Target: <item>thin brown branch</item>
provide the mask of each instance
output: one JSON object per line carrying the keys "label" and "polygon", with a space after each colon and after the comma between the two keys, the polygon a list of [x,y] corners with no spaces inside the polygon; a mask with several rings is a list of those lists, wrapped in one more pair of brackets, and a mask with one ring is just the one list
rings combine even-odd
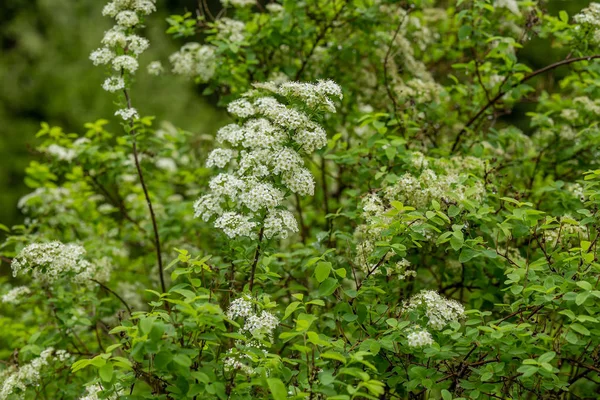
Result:
{"label": "thin brown branch", "polygon": [[576,62],[585,61],[589,61],[595,59],[600,58],[600,54],[591,56],[571,58],[554,63],[530,73],[504,91],[500,90],[498,94],[494,97],[474,115],[469,120],[457,135],[450,152],[453,153],[458,146],[462,137],[467,131],[468,128],[476,121],[492,106],[497,102],[506,94],[516,87],[539,75],[565,65],[568,65]]}
{"label": "thin brown branch", "polygon": [[249,288],[250,292],[252,292],[254,284],[255,273],[258,262],[260,257],[261,245],[264,233],[264,223],[260,230],[257,247],[255,253],[254,260],[251,269],[251,274],[249,284]]}
{"label": "thin brown branch", "polygon": [[116,297],[126,308],[130,315],[132,311],[130,307],[124,299],[118,294],[112,290],[102,283],[94,279],[90,279],[97,284],[103,289]]}
{"label": "thin brown branch", "polygon": [[[134,160],[140,183],[142,187],[149,211],[151,218],[154,234],[154,242],[159,270],[159,276],[162,292],[166,292],[166,287],[165,283],[161,250],[160,237],[158,231],[158,227],[152,203],[145,181],[139,160],[137,145],[136,134],[133,120],[130,120],[130,134],[133,140],[132,144],[133,146],[133,150]],[[128,109],[132,110],[131,99],[126,88],[123,90],[126,100]],[[168,303],[164,303],[168,306]]]}

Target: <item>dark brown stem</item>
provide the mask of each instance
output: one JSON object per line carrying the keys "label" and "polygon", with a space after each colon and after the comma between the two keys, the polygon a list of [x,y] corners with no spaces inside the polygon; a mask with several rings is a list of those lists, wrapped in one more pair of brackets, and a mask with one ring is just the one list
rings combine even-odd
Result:
{"label": "dark brown stem", "polygon": [[[161,251],[160,239],[155,215],[147,187],[145,183],[144,177],[139,160],[137,148],[136,134],[134,126],[133,119],[130,119],[130,134],[133,140],[133,149],[134,161],[147,204],[151,218],[154,234],[154,240],[159,270],[159,275],[162,293],[166,292]],[[130,96],[128,92],[125,88],[123,91],[127,102],[128,109],[132,109]]]}
{"label": "dark brown stem", "polygon": [[384,60],[383,68],[384,76],[384,83],[386,91],[389,97],[393,104],[394,110],[394,114],[396,118],[398,125],[401,126],[401,122],[397,115],[398,107],[397,100],[389,85],[388,68],[389,58],[393,49],[393,45],[400,31],[405,19],[407,14],[400,20],[388,47]]}
{"label": "dark brown stem", "polygon": [[562,66],[581,61],[589,61],[595,59],[600,58],[600,54],[591,56],[571,58],[554,63],[530,73],[504,91],[500,90],[498,94],[493,98],[472,117],[468,121],[458,134],[453,144],[451,151],[453,153],[458,146],[462,137],[470,126],[481,117],[484,113],[507,93],[518,86],[539,75]]}
{"label": "dark brown stem", "polygon": [[110,193],[103,185],[99,183],[99,181],[86,170],[84,170],[84,175],[89,177],[95,187],[102,192],[102,193],[113,205],[119,209],[123,217],[127,220],[131,222],[139,229],[143,232],[146,233],[145,229],[135,220],[131,217],[124,206],[122,202],[114,198]]}
{"label": "dark brown stem", "polygon": [[300,232],[301,240],[303,244],[306,244],[307,230],[306,226],[304,222],[303,211],[300,196],[296,193],[295,192],[296,206],[297,210],[300,224]]}
{"label": "dark brown stem", "polygon": [[90,279],[94,282],[100,286],[101,288],[115,296],[126,308],[130,315],[132,311],[130,307],[121,296],[112,290],[102,283],[94,279]]}
{"label": "dark brown stem", "polygon": [[251,274],[249,284],[249,288],[250,292],[252,292],[254,285],[254,281],[256,268],[260,257],[261,244],[262,242],[264,231],[264,224],[260,229],[257,247],[255,253],[254,260],[251,269]]}
{"label": "dark brown stem", "polygon": [[334,16],[330,22],[321,30],[317,36],[315,41],[312,45],[310,50],[306,57],[302,62],[301,66],[295,76],[295,80],[299,80],[308,64],[309,61],[321,40],[323,40],[328,31],[332,28],[336,20],[337,20],[347,4],[347,0],[346,0]]}

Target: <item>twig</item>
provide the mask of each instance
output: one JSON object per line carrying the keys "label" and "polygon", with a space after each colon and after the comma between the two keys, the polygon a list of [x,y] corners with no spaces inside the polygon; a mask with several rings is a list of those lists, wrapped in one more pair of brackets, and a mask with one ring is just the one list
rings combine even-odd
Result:
{"label": "twig", "polygon": [[[130,120],[130,134],[133,140],[133,149],[134,161],[147,204],[151,218],[154,234],[154,243],[158,262],[160,283],[162,292],[166,292],[166,288],[164,276],[160,240],[156,219],[153,207],[146,184],[145,183],[144,177],[139,160],[135,130],[133,120]],[[126,100],[128,109],[132,110],[131,99],[126,88],[123,90]],[[168,309],[168,303],[165,303]]]}
{"label": "twig", "polygon": [[257,246],[253,263],[251,269],[251,274],[249,284],[249,288],[250,292],[252,292],[254,284],[254,280],[256,268],[260,255],[260,249],[263,237],[264,231],[264,223],[261,227],[259,234],[258,242]]}
{"label": "twig", "polygon": [[113,295],[126,307],[128,311],[131,315],[132,311],[130,307],[122,297],[112,290],[102,283],[96,280],[96,279],[90,279],[97,284],[102,288]]}
{"label": "twig", "polygon": [[581,61],[590,61],[594,59],[600,58],[600,54],[591,56],[571,58],[554,63],[530,73],[504,91],[500,90],[498,94],[493,98],[472,117],[469,120],[457,135],[455,140],[451,149],[452,154],[455,151],[462,137],[470,126],[482,116],[487,110],[504,96],[508,92],[531,79],[539,75],[562,66]]}

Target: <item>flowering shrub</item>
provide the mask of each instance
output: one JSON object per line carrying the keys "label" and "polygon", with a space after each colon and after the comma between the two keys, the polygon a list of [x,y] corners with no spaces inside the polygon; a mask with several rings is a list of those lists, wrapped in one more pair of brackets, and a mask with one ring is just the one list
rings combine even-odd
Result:
{"label": "flowering shrub", "polygon": [[[77,134],[42,122],[36,159],[26,170],[31,193],[18,202],[27,222],[11,228],[0,250],[11,279],[1,277],[0,400],[24,398],[107,399],[560,399],[596,398],[600,387],[600,265],[597,258],[600,218],[600,128],[599,5],[594,2],[575,16],[548,14],[537,1],[466,0],[454,2],[375,0],[318,0],[271,2],[224,0],[218,14],[199,1],[196,12],[170,16],[167,34],[188,41],[167,60],[145,60],[142,53],[152,44],[142,36],[146,17],[160,5],[150,0],[112,0],[101,13],[115,22],[89,60],[108,74],[97,95],[115,98],[115,115],[89,123]],[[182,75],[225,108],[231,119],[207,138],[155,120],[136,107],[135,79],[170,79],[169,74]],[[535,69],[526,60],[528,41],[558,49],[565,56]]]}

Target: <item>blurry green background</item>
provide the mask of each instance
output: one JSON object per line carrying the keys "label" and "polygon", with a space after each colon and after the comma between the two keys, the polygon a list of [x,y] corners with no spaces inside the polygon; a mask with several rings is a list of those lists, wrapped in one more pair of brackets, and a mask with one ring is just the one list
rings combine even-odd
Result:
{"label": "blurry green background", "polygon": [[[112,26],[110,18],[100,15],[106,1],[92,0],[0,0],[0,223],[10,226],[22,221],[23,217],[15,207],[19,198],[30,191],[23,183],[23,172],[28,163],[35,158],[31,150],[38,144],[35,135],[42,121],[61,127],[67,132],[83,132],[84,123],[102,118],[109,119],[113,130],[121,129],[114,115],[114,95],[103,91],[100,86],[104,80],[106,72],[103,67],[94,67],[88,58],[91,51],[99,47],[104,32]],[[178,127],[198,134],[213,133],[224,114],[200,96],[199,88],[191,82],[171,76],[157,77],[147,75],[145,66],[150,61],[159,59],[168,68],[168,56],[182,44],[163,34],[167,28],[165,18],[171,13],[181,13],[187,9],[194,10],[195,1],[164,1],[158,0],[159,12],[150,16],[144,36],[150,38],[151,48],[140,57],[140,68],[132,93],[135,106],[144,115],[155,115],[158,121],[171,121]],[[219,1],[211,1],[213,10],[219,7]]]}
{"label": "blurry green background", "polygon": [[[105,2],[100,0],[0,0],[0,222],[8,226],[21,222],[23,217],[16,208],[17,200],[29,191],[23,184],[23,170],[34,157],[30,149],[36,146],[35,134],[43,120],[62,127],[68,132],[82,132],[83,123],[101,118],[113,120],[113,129],[119,129],[114,118],[113,96],[99,89],[105,77],[103,68],[93,66],[88,59],[89,53],[99,46],[104,31],[110,28],[111,20],[100,15]],[[155,115],[158,121],[171,121],[179,127],[197,134],[213,133],[224,115],[200,95],[200,90],[190,82],[169,77],[148,77],[142,67],[133,91],[135,105],[143,115]],[[197,2],[193,0],[158,0],[159,12],[150,17],[145,35],[151,40],[151,49],[141,57],[141,66],[146,65],[148,61],[159,59],[165,64],[168,57],[180,44],[163,35],[167,25],[164,18],[171,13],[181,13],[186,10],[194,11]],[[553,62],[565,55],[534,38],[521,53],[534,69]],[[546,7],[551,14],[557,15],[559,10],[564,9],[572,16],[588,4],[590,0],[549,0]],[[209,2],[213,11],[219,7],[219,2],[215,0]],[[523,108],[518,114],[522,115],[527,109]]]}

